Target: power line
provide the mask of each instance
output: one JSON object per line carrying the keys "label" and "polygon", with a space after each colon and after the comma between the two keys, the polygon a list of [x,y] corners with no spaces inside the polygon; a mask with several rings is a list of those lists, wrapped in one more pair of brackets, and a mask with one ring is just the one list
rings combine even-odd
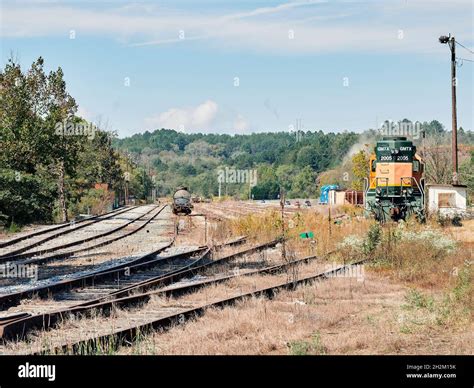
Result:
{"label": "power line", "polygon": [[474,62],[474,60],[464,58],[456,57],[456,60],[466,61],[470,62]]}
{"label": "power line", "polygon": [[471,53],[474,54],[474,51],[465,46],[457,41],[455,43],[462,47]]}

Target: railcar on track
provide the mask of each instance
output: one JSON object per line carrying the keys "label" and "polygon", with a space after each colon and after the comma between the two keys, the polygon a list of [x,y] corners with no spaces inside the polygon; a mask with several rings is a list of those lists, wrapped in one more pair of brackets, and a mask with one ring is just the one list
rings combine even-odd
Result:
{"label": "railcar on track", "polygon": [[191,214],[193,207],[191,199],[191,195],[187,188],[187,187],[182,186],[177,188],[177,189],[173,195],[173,199],[172,210],[174,214],[179,215],[183,215],[181,214],[187,215]]}

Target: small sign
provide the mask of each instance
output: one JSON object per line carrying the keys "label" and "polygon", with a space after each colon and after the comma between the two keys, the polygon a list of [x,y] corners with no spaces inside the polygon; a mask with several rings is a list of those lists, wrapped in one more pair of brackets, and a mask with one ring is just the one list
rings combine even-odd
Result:
{"label": "small sign", "polygon": [[305,239],[310,238],[314,238],[314,233],[312,232],[302,232],[304,233],[300,233],[300,238]]}

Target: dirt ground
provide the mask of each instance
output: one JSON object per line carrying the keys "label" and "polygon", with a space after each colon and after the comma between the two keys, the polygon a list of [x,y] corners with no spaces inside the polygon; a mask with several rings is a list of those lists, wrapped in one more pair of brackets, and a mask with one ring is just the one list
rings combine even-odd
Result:
{"label": "dirt ground", "polygon": [[[406,282],[398,281],[392,276],[385,276],[383,271],[373,271],[368,267],[362,278],[337,278],[307,286],[300,287],[294,292],[281,292],[272,300],[261,298],[244,301],[235,306],[222,309],[209,309],[203,317],[175,327],[168,331],[147,336],[130,347],[120,348],[119,354],[328,354],[474,354],[474,326],[471,315],[454,324],[441,323],[443,301],[446,297],[445,290],[433,288],[420,290]],[[200,211],[215,215],[217,219],[238,217],[249,213],[264,214],[262,208],[277,210],[276,204],[256,204],[249,206],[246,202],[200,205]],[[459,244],[463,257],[472,257],[472,244],[474,240],[474,220],[465,220],[462,227],[446,227],[444,233],[454,238]],[[425,292],[434,303],[426,307],[415,298],[422,298]],[[315,211],[315,208],[301,211]]]}
{"label": "dirt ground", "polygon": [[[388,272],[365,266],[362,275],[339,277],[278,293],[273,299],[253,298],[223,309],[210,308],[200,319],[183,322],[167,331],[148,334],[128,346],[118,349],[117,354],[255,354],[264,355],[295,354],[474,354],[474,326],[471,312],[449,311],[451,305],[445,303],[447,292],[442,286],[423,288],[423,280],[412,283],[397,278]],[[273,229],[265,215],[279,210],[278,203],[252,203],[243,201],[197,204],[193,213],[207,215],[192,217],[178,222],[177,245],[195,245],[212,244],[233,237],[227,227],[247,216],[265,219],[260,223],[253,221],[244,223],[249,228],[257,228],[256,235],[266,240]],[[290,208],[285,211],[286,220],[297,219],[300,212],[319,234],[320,252],[330,252],[347,234],[366,235],[370,224],[355,214],[328,228],[326,211],[318,213],[317,206],[302,209]],[[268,275],[237,280],[204,289],[176,300],[156,301],[148,306],[150,314],[158,307],[182,308],[200,301],[226,296],[237,290],[249,290],[271,284],[276,278]],[[474,245],[474,220],[465,220],[462,227],[446,227],[440,232],[458,242],[458,251],[448,258],[457,264],[471,265]],[[305,271],[321,272],[330,260],[307,267]],[[171,214],[166,213],[162,221],[169,227],[176,224]],[[298,246],[293,247],[297,258],[306,255]],[[343,214],[343,209],[335,209],[332,215]],[[301,228],[309,227],[305,223]],[[472,303],[467,303],[469,309]]]}
{"label": "dirt ground", "polygon": [[243,302],[237,306],[220,309],[209,309],[202,318],[173,328],[169,332],[153,334],[129,347],[120,348],[119,354],[170,354],[209,355],[256,354],[260,355],[303,354],[472,354],[474,337],[472,323],[470,328],[452,332],[436,325],[430,312],[409,307],[405,299],[407,288],[369,273],[362,282],[352,278],[337,278],[310,286],[300,287],[297,291],[280,293],[272,300],[257,298]]}

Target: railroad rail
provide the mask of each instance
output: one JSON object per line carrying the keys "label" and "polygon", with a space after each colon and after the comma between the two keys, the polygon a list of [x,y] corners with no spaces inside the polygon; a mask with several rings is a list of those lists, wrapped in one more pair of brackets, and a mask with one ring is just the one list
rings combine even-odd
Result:
{"label": "railroad rail", "polygon": [[96,271],[92,271],[74,278],[62,280],[42,286],[32,288],[22,291],[8,294],[0,296],[0,311],[19,304],[24,299],[35,297],[43,298],[60,291],[87,286],[102,282],[111,278],[115,278],[120,279],[120,273],[129,269],[134,272],[139,269],[143,269],[154,264],[161,263],[163,258],[157,258],[155,257],[171,246],[173,241],[158,249],[140,256],[133,260],[126,263],[119,264],[109,268]]}
{"label": "railroad rail", "polygon": [[299,285],[312,283],[316,281],[321,281],[345,272],[350,270],[353,265],[361,264],[365,260],[338,266],[329,270],[305,276],[299,279],[282,281],[274,285],[267,287],[263,287],[252,291],[206,303],[197,306],[181,310],[177,312],[145,322],[136,324],[125,328],[120,328],[109,333],[95,336],[84,339],[71,343],[62,344],[54,347],[52,350],[44,350],[37,352],[33,352],[34,355],[51,353],[56,354],[63,354],[68,353],[79,354],[102,349],[108,350],[132,343],[140,336],[153,330],[166,330],[189,319],[197,318],[205,314],[206,310],[211,307],[222,307],[233,305],[237,302],[253,297],[258,297],[262,296],[271,298],[280,290],[290,290],[294,289]]}
{"label": "railroad rail", "polygon": [[[160,214],[169,205],[163,205],[161,208],[155,207],[143,214],[117,227],[102,233],[86,238],[74,241],[69,243],[35,252],[25,253],[10,257],[0,258],[0,262],[18,261],[24,258],[33,258],[21,261],[21,264],[26,265],[37,265],[44,264],[51,261],[63,259],[71,257],[79,253],[102,247],[113,243],[119,240],[130,236],[138,232],[144,228]],[[82,244],[108,236],[115,233],[140,220],[156,210],[157,208],[159,210],[141,225],[133,230],[121,235],[111,238],[107,240],[87,247],[41,257],[35,257],[47,253],[59,251],[73,246]]]}
{"label": "railroad rail", "polygon": [[[93,300],[58,311],[35,315],[24,313],[8,317],[0,318],[0,337],[2,341],[14,339],[22,339],[33,330],[47,330],[54,327],[65,319],[75,317],[87,317],[98,311],[108,314],[115,307],[124,308],[146,303],[154,296],[174,297],[188,293],[210,285],[221,283],[237,277],[273,273],[284,270],[289,267],[320,258],[314,255],[292,261],[245,272],[222,276],[218,275],[206,280],[193,282],[188,284],[176,286],[173,283],[186,277],[192,276],[196,273],[195,269],[191,268],[163,277],[154,286],[172,285],[171,287],[138,294],[139,287],[131,287],[113,294],[116,299],[112,300],[108,297]],[[229,255],[223,258],[227,261],[244,254],[245,251]],[[255,251],[254,247],[246,251]]]}
{"label": "railroad rail", "polygon": [[[0,311],[18,305],[22,300],[37,297],[44,298],[57,293],[79,288],[96,288],[100,285],[103,287],[103,291],[108,297],[116,291],[136,290],[140,287],[153,287],[153,282],[158,280],[163,276],[179,272],[188,267],[181,266],[165,274],[153,272],[154,267],[158,266],[170,261],[185,259],[190,256],[206,253],[199,261],[193,261],[192,265],[197,265],[210,255],[211,250],[206,246],[169,256],[161,257],[157,256],[174,244],[174,239],[166,245],[126,263],[119,264],[109,268],[91,272],[71,279],[64,280],[33,288],[0,296]],[[147,278],[137,281],[137,277],[132,275],[146,270],[148,274],[141,274]],[[228,242],[222,245],[229,245],[243,242],[242,237],[237,240]],[[267,243],[268,244],[276,244],[278,241]],[[131,282],[135,288],[128,286]],[[251,249],[260,249],[258,246]],[[210,261],[209,265],[214,262]]]}
{"label": "railroad rail", "polygon": [[[197,250],[180,254],[181,255],[192,254],[201,251],[203,254],[186,266],[182,266],[176,270],[143,280],[141,282],[120,288],[115,291],[109,292],[105,295],[94,299],[90,299],[83,303],[68,307],[56,312],[49,312],[47,317],[52,317],[56,314],[57,317],[75,307],[82,307],[91,306],[106,300],[113,300],[133,293],[144,292],[151,289],[167,285],[180,280],[186,277],[193,276],[213,266],[226,263],[243,255],[249,254],[273,247],[280,241],[274,240],[269,242],[257,245],[225,256],[216,260],[204,262],[204,260],[209,251],[206,247],[200,248]],[[0,327],[6,323],[10,323],[22,318],[31,318],[33,322],[37,322],[38,316],[22,312],[18,314],[10,314],[0,318]],[[240,244],[244,241],[245,237],[239,238],[219,245],[219,249],[225,246],[232,246],[236,244]],[[50,289],[41,290],[41,295],[47,295],[54,291]],[[26,295],[22,295],[22,299],[33,296],[30,292]],[[180,255],[176,255],[167,258],[173,259]],[[19,301],[15,301],[17,305]]]}
{"label": "railroad rail", "polygon": [[[235,252],[224,256],[215,260],[204,261],[205,257],[195,261],[193,265],[170,272],[162,276],[155,277],[127,287],[122,288],[103,297],[87,301],[79,306],[88,306],[106,300],[117,299],[124,296],[141,292],[175,283],[176,282],[187,277],[197,275],[210,268],[219,265],[225,264],[239,257],[250,254],[273,247],[281,240],[277,239]],[[233,242],[229,242],[220,246],[232,246]]]}
{"label": "railroad rail", "polygon": [[[129,208],[123,209],[117,212],[111,212],[103,216],[98,216],[92,220],[88,219],[80,223],[78,227],[77,224],[70,224],[69,228],[53,234],[40,240],[25,246],[9,252],[0,256],[0,261],[3,262],[11,260],[14,260],[14,257],[20,254],[45,243],[52,240],[56,238],[76,231],[91,225],[102,221],[107,220],[118,215],[128,212],[136,208],[138,206],[130,207]],[[40,235],[45,233],[39,233],[35,235]],[[62,230],[65,227],[61,227]]]}
{"label": "railroad rail", "polygon": [[[4,241],[0,241],[0,248],[2,248],[16,244],[27,239],[58,230],[65,228],[71,227],[71,222],[66,222],[46,228],[30,233],[19,236],[9,240]],[[75,225],[81,224],[87,221],[89,221],[115,213],[115,214],[120,211],[125,209],[119,208],[108,212],[101,214],[93,216],[77,221],[73,221]]]}

